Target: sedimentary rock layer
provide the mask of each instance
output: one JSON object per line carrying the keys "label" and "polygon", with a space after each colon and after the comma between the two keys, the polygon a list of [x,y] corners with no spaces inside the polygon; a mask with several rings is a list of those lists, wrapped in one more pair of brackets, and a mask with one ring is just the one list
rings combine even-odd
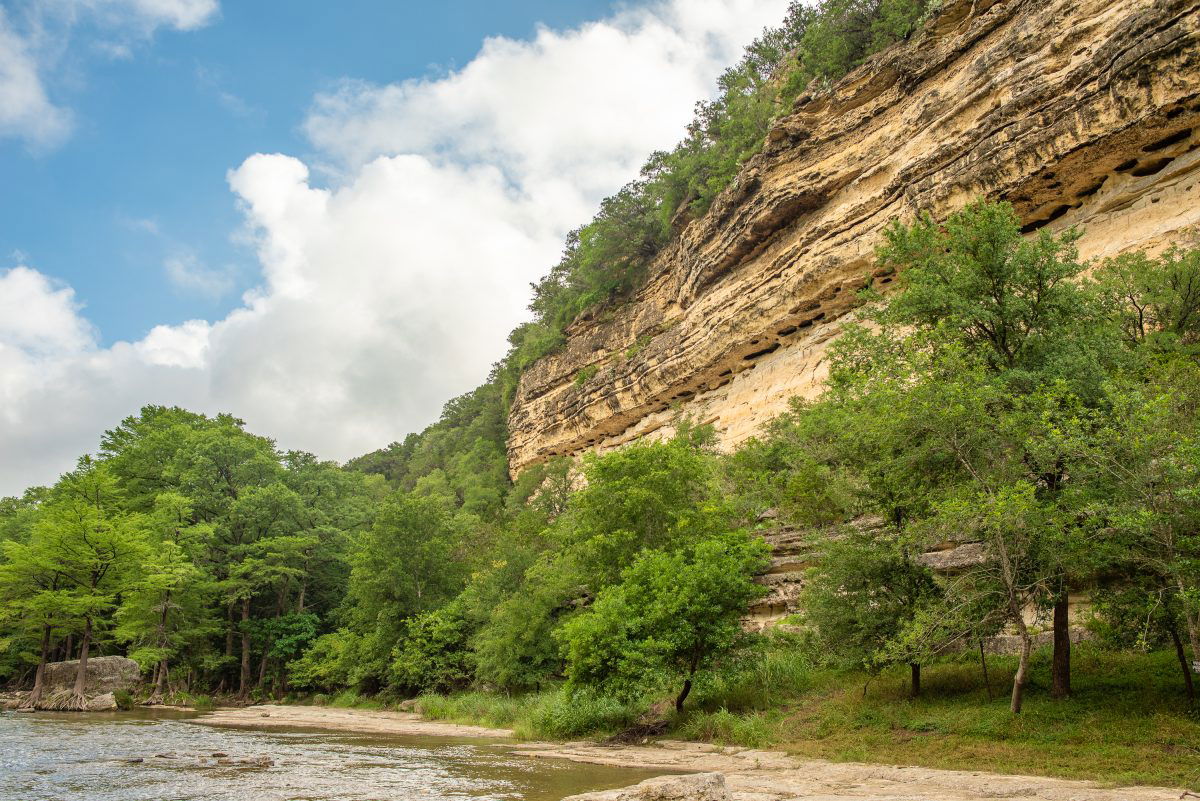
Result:
{"label": "sedimentary rock layer", "polygon": [[[509,457],[513,473],[552,456],[615,447],[638,438],[667,434],[682,415],[713,426],[727,448],[755,434],[795,396],[814,396],[826,375],[825,350],[874,268],[873,252],[888,221],[927,210],[940,219],[980,195],[1013,203],[1029,231],[1082,226],[1081,256],[1105,257],[1132,248],[1158,249],[1194,237],[1200,205],[1200,0],[950,0],[923,32],[875,57],[826,92],[806,94],[771,130],[767,142],[705,216],[692,222],[654,263],[650,279],[628,304],[573,325],[563,352],[542,359],[524,374],[510,416]],[[890,283],[891,275],[876,275],[878,286]]]}

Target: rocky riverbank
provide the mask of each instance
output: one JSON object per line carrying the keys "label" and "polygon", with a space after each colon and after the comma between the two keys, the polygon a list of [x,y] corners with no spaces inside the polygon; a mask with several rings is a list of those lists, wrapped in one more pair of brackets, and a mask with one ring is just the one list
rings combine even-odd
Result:
{"label": "rocky riverbank", "polygon": [[[568,760],[583,763],[655,770],[670,774],[624,789],[574,796],[565,801],[850,801],[857,799],[876,801],[979,801],[983,799],[1020,799],[1024,801],[1177,801],[1182,790],[1156,787],[1114,788],[1080,781],[962,771],[797,759],[780,752],[670,741],[635,746],[588,743],[519,743],[513,748],[516,755]],[[248,728],[282,727],[383,734],[503,738],[512,736],[511,731],[428,721],[412,713],[296,706],[259,706],[219,710],[196,719],[197,723]]]}

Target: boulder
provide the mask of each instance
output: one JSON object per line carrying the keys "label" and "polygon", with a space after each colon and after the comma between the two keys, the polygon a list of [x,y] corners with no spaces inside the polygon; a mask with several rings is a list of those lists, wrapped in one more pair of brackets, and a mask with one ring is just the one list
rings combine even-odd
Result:
{"label": "boulder", "polygon": [[113,692],[109,692],[87,698],[84,711],[110,711],[118,709],[118,705]]}
{"label": "boulder", "polygon": [[[130,691],[139,683],[141,676],[140,668],[134,660],[118,656],[101,656],[89,658],[87,665],[84,695],[89,697],[102,695],[122,690]],[[78,664],[77,660],[48,663],[45,670],[45,692],[49,694],[64,691],[73,690]]]}
{"label": "boulder", "polygon": [[720,773],[704,773],[692,775],[656,777],[624,789],[572,796],[562,801],[731,801],[731,796],[727,788],[724,775]]}

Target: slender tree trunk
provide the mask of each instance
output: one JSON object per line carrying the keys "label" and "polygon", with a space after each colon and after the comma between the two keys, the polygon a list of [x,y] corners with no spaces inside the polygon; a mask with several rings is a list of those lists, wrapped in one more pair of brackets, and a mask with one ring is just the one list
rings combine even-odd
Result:
{"label": "slender tree trunk", "polygon": [[87,665],[92,633],[92,619],[89,614],[85,619],[85,626],[80,645],[79,659],[73,692],[77,699],[83,699],[86,686]]}
{"label": "slender tree trunk", "polygon": [[269,639],[264,647],[264,650],[260,661],[256,686],[261,691],[264,687],[268,662],[269,652],[271,645]]}
{"label": "slender tree trunk", "polygon": [[215,692],[218,696],[226,691],[230,666],[232,659],[234,634],[233,611],[233,604],[229,603],[226,608],[227,614],[227,621],[225,641],[225,646],[223,666],[221,670],[221,677]]}
{"label": "slender tree trunk", "polygon": [[980,638],[979,643],[980,661],[987,694],[989,701],[993,699],[993,693],[990,681],[983,639]]}
{"label": "slender tree trunk", "polygon": [[63,661],[69,661],[72,659],[73,647],[73,633],[68,633],[64,643]]}
{"label": "slender tree trunk", "polygon": [[250,618],[250,600],[248,596],[242,599],[242,616],[241,659],[239,690],[238,696],[240,700],[244,701],[248,698],[250,677],[250,639],[248,623]]}
{"label": "slender tree trunk", "polygon": [[[269,636],[265,644],[259,668],[257,686],[261,691],[264,686],[269,658],[269,654],[274,640]],[[274,618],[277,624],[281,616],[284,603],[284,595],[281,593],[278,599]]]}
{"label": "slender tree trunk", "polygon": [[1176,581],[1179,592],[1182,609],[1188,632],[1192,653],[1192,660],[1200,661],[1200,624],[1195,613],[1190,607],[1187,597],[1187,589],[1182,579],[1177,576]]}
{"label": "slender tree trunk", "polygon": [[911,684],[910,688],[911,692],[911,697],[915,698],[919,697],[921,688],[921,665],[918,663],[910,663],[910,668]]}
{"label": "slender tree trunk", "polygon": [[168,690],[168,658],[163,655],[158,667],[158,673],[155,692],[160,698],[166,695]]}
{"label": "slender tree trunk", "polygon": [[1014,676],[1010,709],[1013,714],[1019,714],[1022,708],[1024,691],[1028,675],[1028,665],[1032,647],[1031,637],[1026,624],[1018,611],[1016,621],[1021,638],[1022,644],[1017,672]]}
{"label": "slender tree trunk", "polygon": [[685,681],[681,691],[675,700],[675,709],[677,713],[681,713],[683,709],[684,703],[692,688],[692,678],[688,677]]}
{"label": "slender tree trunk", "polygon": [[1181,669],[1183,675],[1189,706],[1195,705],[1196,696],[1192,673],[1176,623],[1173,617],[1168,622],[1168,630],[1172,640]]}
{"label": "slender tree trunk", "polygon": [[1022,645],[1017,672],[1014,677],[1010,707],[1012,713],[1017,714],[1021,711],[1023,696],[1028,674],[1028,664],[1032,646],[1030,634],[1023,616],[1024,611],[1018,598],[1014,571],[1003,536],[996,538],[995,544],[999,560],[1011,617],[1020,634]]}
{"label": "slender tree trunk", "polygon": [[1070,658],[1069,603],[1067,594],[1064,590],[1055,602],[1053,612],[1053,646],[1052,669],[1052,687],[1051,694],[1053,698],[1062,699],[1069,697],[1071,693]]}
{"label": "slender tree trunk", "polygon": [[34,708],[40,701],[44,691],[44,681],[46,665],[48,660],[52,630],[50,624],[44,624],[42,636],[39,661],[35,675],[34,685],[23,706]]}

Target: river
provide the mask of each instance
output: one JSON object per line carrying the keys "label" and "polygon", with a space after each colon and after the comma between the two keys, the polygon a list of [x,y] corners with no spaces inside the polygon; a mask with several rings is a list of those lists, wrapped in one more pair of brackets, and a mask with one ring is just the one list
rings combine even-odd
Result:
{"label": "river", "polygon": [[[365,735],[311,731],[228,729],[192,724],[192,713],[143,710],[113,713],[0,713],[0,799],[7,801],[297,801],[448,801],[452,799],[555,801],[569,794],[630,785],[652,774],[642,771],[512,755],[506,742],[480,739]],[[216,764],[220,753],[228,761],[267,757],[274,765]]]}

